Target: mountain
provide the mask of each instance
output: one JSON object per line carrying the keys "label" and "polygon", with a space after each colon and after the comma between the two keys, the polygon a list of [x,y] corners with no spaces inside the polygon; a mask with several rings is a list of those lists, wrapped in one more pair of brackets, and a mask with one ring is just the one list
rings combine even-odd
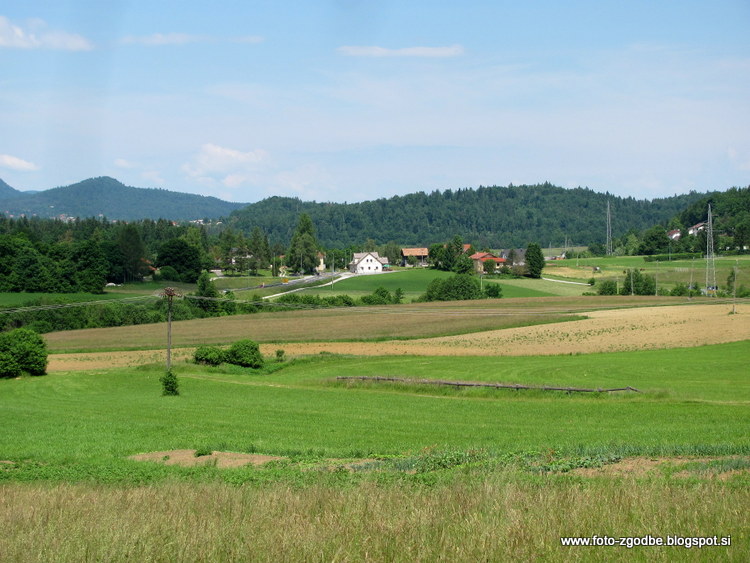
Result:
{"label": "mountain", "polygon": [[16,216],[20,215],[46,217],[58,217],[64,215],[71,217],[89,217],[104,216],[110,219],[126,220],[151,219],[187,220],[223,217],[246,204],[227,202],[216,198],[152,188],[138,188],[127,186],[110,177],[97,177],[67,186],[33,193],[19,192],[2,183],[17,194],[13,195],[0,185],[0,213]]}
{"label": "mountain", "polygon": [[18,197],[23,195],[23,192],[20,191],[13,188],[1,179],[0,180],[0,200],[5,199],[9,199]]}
{"label": "mountain", "polygon": [[478,248],[522,247],[533,241],[544,245],[562,246],[567,240],[572,246],[606,242],[606,207],[610,201],[613,237],[620,236],[632,229],[640,231],[667,221],[706,195],[695,192],[652,200],[624,198],[583,188],[567,189],[545,184],[500,187],[496,186],[419,193],[351,204],[304,202],[299,199],[276,197],[266,199],[233,212],[227,221],[236,228],[248,232],[255,226],[262,227],[272,241],[288,243],[295,228],[300,212],[309,214],[315,226],[318,240],[323,246],[340,248],[363,243],[368,237],[381,244],[391,241],[401,244],[423,247],[448,240],[457,234]]}

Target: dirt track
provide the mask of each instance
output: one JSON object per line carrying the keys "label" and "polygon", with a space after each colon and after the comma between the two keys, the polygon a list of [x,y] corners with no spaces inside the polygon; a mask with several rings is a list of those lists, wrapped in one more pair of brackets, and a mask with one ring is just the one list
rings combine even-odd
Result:
{"label": "dirt track", "polygon": [[[265,344],[260,346],[264,356],[273,357],[276,349],[283,348],[288,357],[315,354],[322,352],[357,355],[510,356],[568,354],[688,347],[737,341],[750,339],[750,305],[742,304],[737,306],[737,314],[731,315],[731,304],[660,307],[590,312],[586,320],[498,330],[455,336],[402,341]],[[101,369],[140,365],[164,360],[164,352],[142,351],[50,355],[49,372]],[[173,352],[173,362],[185,361],[191,354],[191,349],[180,349]]]}

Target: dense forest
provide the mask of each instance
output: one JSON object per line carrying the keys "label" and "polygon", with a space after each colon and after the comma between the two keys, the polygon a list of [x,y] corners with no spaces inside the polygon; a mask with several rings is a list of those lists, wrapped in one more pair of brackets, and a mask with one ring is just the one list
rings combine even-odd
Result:
{"label": "dense forest", "polygon": [[406,246],[425,246],[447,240],[458,234],[478,248],[524,247],[533,240],[544,246],[562,246],[567,240],[571,246],[606,242],[606,206],[610,201],[613,236],[620,236],[632,230],[638,231],[666,222],[706,195],[694,192],[650,201],[624,198],[583,188],[566,189],[546,183],[542,185],[497,187],[424,192],[351,204],[304,202],[295,198],[272,197],[233,212],[228,220],[233,227],[246,232],[258,225],[273,240],[287,243],[291,238],[297,219],[301,213],[308,213],[317,229],[318,240],[326,247],[345,247],[371,239],[380,243],[394,241]]}
{"label": "dense forest", "polygon": [[101,293],[107,282],[118,283],[141,279],[152,272],[156,266],[171,266],[181,277],[175,281],[194,282],[204,267],[212,267],[213,262],[208,255],[208,238],[204,229],[188,224],[179,225],[166,220],[123,223],[94,218],[72,221],[32,218],[9,219],[0,215],[0,291],[68,293],[73,292]]}
{"label": "dense forest", "polygon": [[221,217],[245,205],[220,200],[216,198],[159,189],[138,188],[127,186],[109,176],[90,179],[68,186],[31,193],[17,191],[0,180],[0,213],[16,216],[22,215],[49,218],[64,216],[85,218],[90,217],[105,216],[111,219],[125,220],[152,219],[190,220]]}

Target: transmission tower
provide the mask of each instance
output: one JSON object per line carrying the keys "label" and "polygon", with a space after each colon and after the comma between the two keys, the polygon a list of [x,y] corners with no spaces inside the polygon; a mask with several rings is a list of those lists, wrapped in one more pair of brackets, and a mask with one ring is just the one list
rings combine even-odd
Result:
{"label": "transmission tower", "polygon": [[713,227],[711,206],[710,203],[708,207],[707,234],[706,270],[706,294],[710,296],[716,296],[717,288],[716,282],[715,259],[714,250]]}
{"label": "transmission tower", "polygon": [[610,207],[610,203],[608,199],[607,204],[606,229],[606,255],[609,256],[613,254],[612,241],[611,216]]}

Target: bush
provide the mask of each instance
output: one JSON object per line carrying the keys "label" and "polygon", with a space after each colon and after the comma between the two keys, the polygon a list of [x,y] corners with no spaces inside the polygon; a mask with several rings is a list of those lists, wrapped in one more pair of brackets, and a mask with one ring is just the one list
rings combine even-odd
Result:
{"label": "bush", "polygon": [[22,373],[20,366],[13,356],[9,353],[4,351],[0,351],[0,377],[9,378],[19,377]]}
{"label": "bush", "polygon": [[174,267],[167,265],[160,268],[157,274],[154,275],[154,279],[157,281],[161,280],[164,281],[173,281],[177,282],[181,281],[181,276]]}
{"label": "bush", "polygon": [[225,356],[225,361],[232,364],[255,369],[263,367],[264,361],[259,349],[258,344],[251,340],[247,339],[238,341],[232,344]]}
{"label": "bush", "polygon": [[613,295],[617,295],[617,283],[612,280],[605,280],[600,282],[597,289],[598,291],[598,295],[606,295],[604,296]]}
{"label": "bush", "polygon": [[10,357],[11,361],[7,360],[2,362],[6,371],[0,370],[0,377],[11,377],[19,375],[13,366],[13,362],[18,365],[18,370],[34,375],[45,375],[47,365],[47,355],[46,344],[40,335],[28,328],[19,328],[6,333],[0,334],[0,353]]}
{"label": "bush", "polygon": [[502,298],[502,289],[500,285],[495,283],[488,283],[484,291],[487,297],[492,298]]}
{"label": "bush", "polygon": [[162,385],[162,396],[179,396],[179,386],[177,378],[173,371],[169,370],[159,379]]}
{"label": "bush", "polygon": [[226,354],[223,349],[213,346],[202,346],[197,348],[194,354],[194,361],[199,364],[203,364],[213,366],[217,366],[224,362]]}
{"label": "bush", "polygon": [[418,299],[421,301],[443,301],[464,300],[481,299],[483,296],[480,286],[480,282],[474,277],[468,274],[458,274],[444,279],[437,278],[431,281],[428,285],[425,293]]}

